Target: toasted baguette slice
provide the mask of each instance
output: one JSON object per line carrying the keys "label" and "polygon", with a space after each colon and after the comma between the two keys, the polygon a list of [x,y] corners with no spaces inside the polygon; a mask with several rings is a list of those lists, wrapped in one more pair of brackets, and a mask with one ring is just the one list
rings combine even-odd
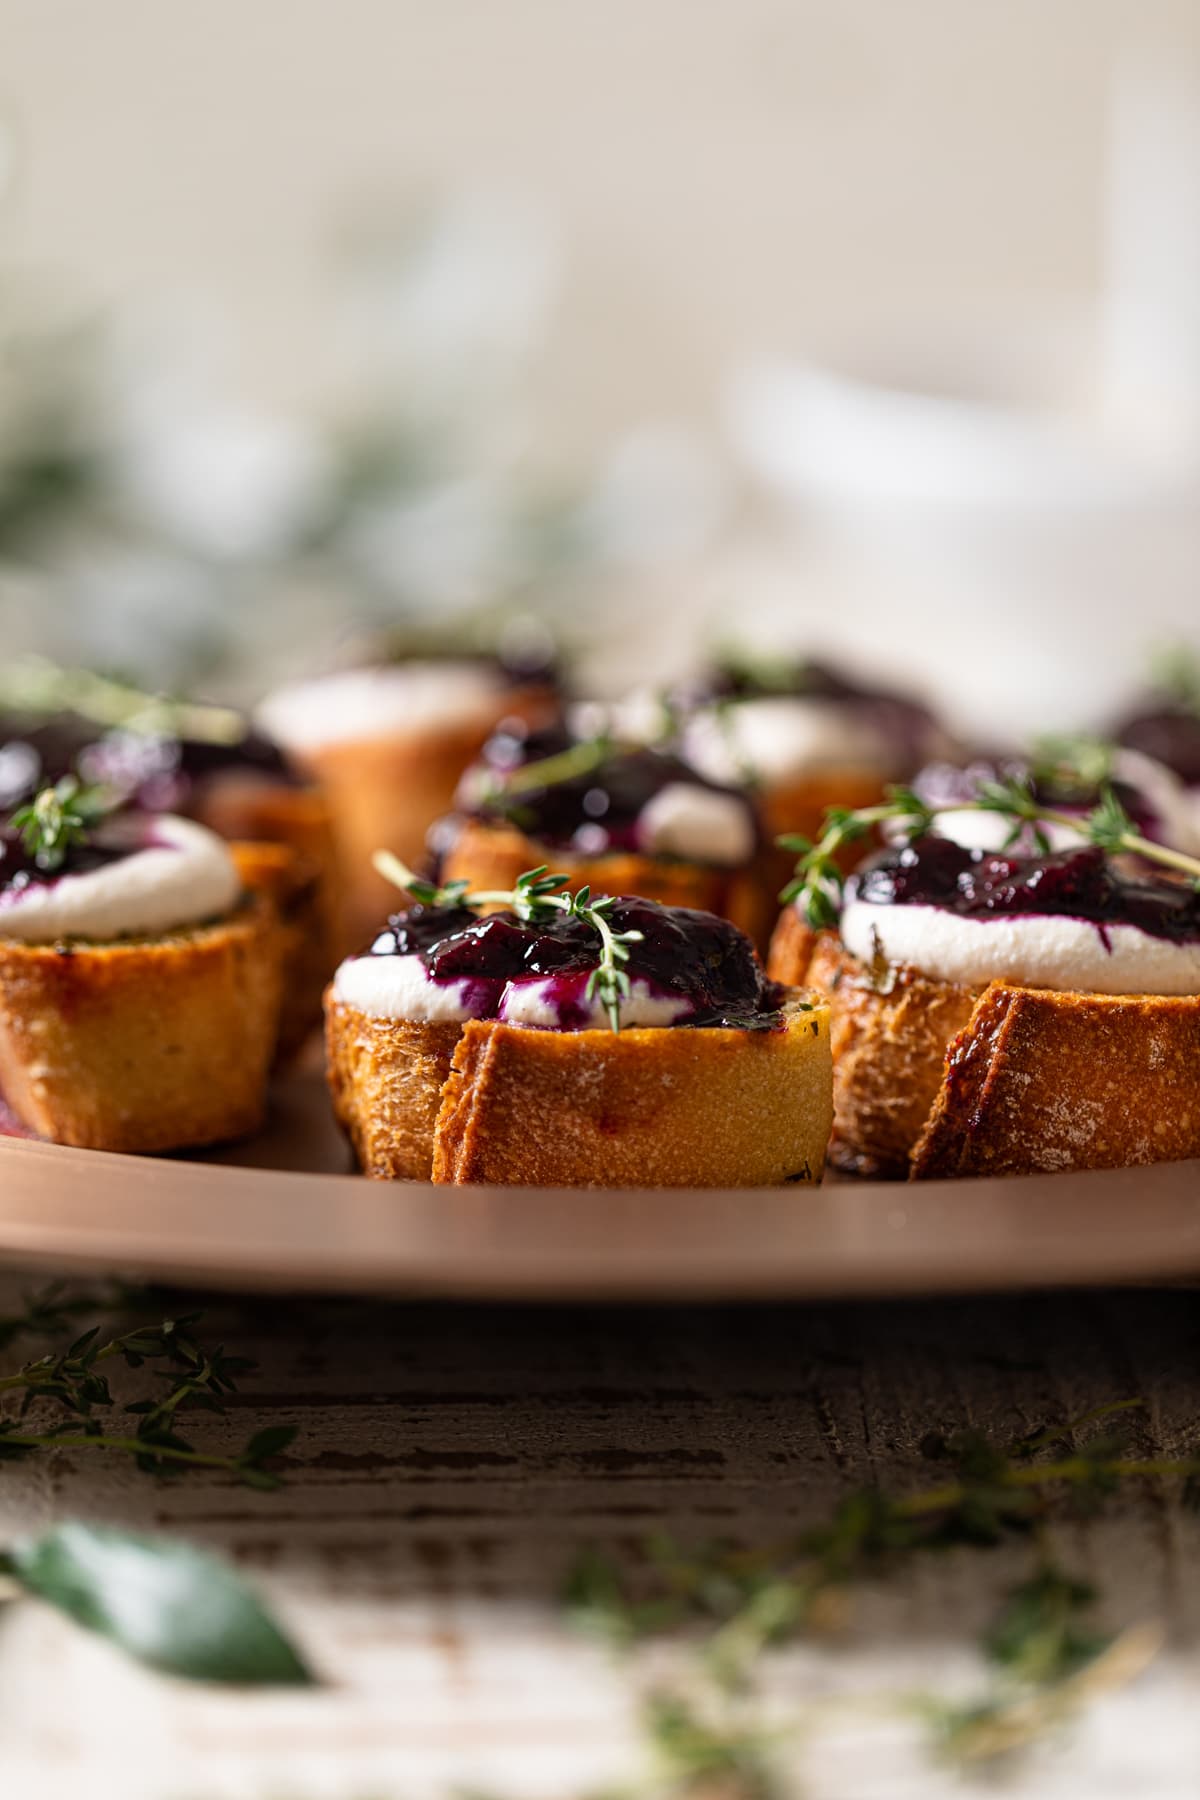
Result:
{"label": "toasted baguette slice", "polygon": [[911,1161],[914,1178],[1122,1167],[1200,1157],[1200,997],[1114,996],[1057,992],[994,982],[979,996],[967,1024],[949,1046],[944,1077]]}
{"label": "toasted baguette slice", "polygon": [[333,999],[331,990],[326,997],[326,1069],[335,1116],[349,1139],[362,1172],[376,1179],[431,1180],[435,1126],[462,1027],[458,1022],[389,1020],[371,1015]]}
{"label": "toasted baguette slice", "polygon": [[790,911],[777,926],[768,967],[775,980],[805,979],[832,1003],[835,1121],[830,1157],[837,1167],[856,1172],[920,1178],[1116,1167],[1200,1156],[1200,997],[1108,996],[1035,989],[1000,981],[979,989],[942,982],[908,967],[869,967],[846,953],[833,933],[814,934]]}
{"label": "toasted baguette slice", "polygon": [[162,1151],[238,1138],[258,1128],[263,1116],[267,1075],[276,1039],[280,991],[279,932],[266,903],[258,901],[216,925],[156,938],[35,945],[0,939],[0,1093],[20,1124],[43,1138],[76,1146],[130,1152]]}
{"label": "toasted baguette slice", "polygon": [[372,867],[373,852],[384,848],[414,867],[423,866],[426,834],[431,824],[450,809],[462,771],[476,759],[501,717],[520,717],[533,724],[550,722],[560,705],[551,689],[531,685],[498,694],[495,706],[466,719],[384,737],[344,740],[317,745],[304,752],[306,763],[323,788],[331,807],[345,901],[346,949],[355,948],[395,902],[395,890]]}
{"label": "toasted baguette slice", "polygon": [[781,1029],[657,1028],[563,1032],[512,1027],[493,1021],[469,1021],[465,1026],[383,1021],[328,998],[329,1071],[334,1106],[368,1175],[432,1179],[436,1182],[603,1186],[751,1186],[820,1180],[832,1115],[828,1009],[790,995]]}
{"label": "toasted baguette slice", "polygon": [[834,1130],[830,1159],[844,1172],[896,1178],[907,1176],[912,1149],[920,1136],[943,1080],[947,1045],[969,1021],[977,996],[974,990],[929,979],[912,968],[867,967],[844,951],[835,933],[812,931],[790,907],[778,921],[768,960],[768,974],[787,984],[806,983],[826,997],[832,1006],[831,1043],[834,1067]]}
{"label": "toasted baguette slice", "polygon": [[726,870],[675,859],[657,858],[630,852],[616,852],[589,857],[545,846],[511,826],[467,819],[442,864],[442,881],[466,879],[472,888],[511,890],[521,872],[544,865],[567,876],[572,890],[588,884],[596,894],[636,895],[668,905],[712,912],[733,922],[760,946],[765,940],[769,911],[760,874],[753,868]]}

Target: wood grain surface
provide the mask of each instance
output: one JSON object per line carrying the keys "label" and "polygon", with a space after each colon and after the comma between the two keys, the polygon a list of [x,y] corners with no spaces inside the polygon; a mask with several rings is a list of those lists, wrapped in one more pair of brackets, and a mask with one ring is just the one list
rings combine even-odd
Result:
{"label": "wood grain surface", "polygon": [[[767,1542],[820,1517],[841,1494],[868,1481],[904,1489],[930,1481],[917,1447],[926,1431],[973,1423],[1009,1434],[1140,1393],[1149,1405],[1132,1423],[1141,1450],[1182,1453],[1200,1441],[1200,1305],[1190,1289],[1002,1299],[746,1308],[548,1308],[214,1298],[206,1329],[260,1359],[229,1419],[202,1426],[208,1441],[232,1445],[266,1421],[298,1425],[283,1491],[263,1496],[203,1475],[164,1486],[100,1455],[66,1451],[0,1468],[0,1527],[9,1534],[75,1515],[179,1533],[219,1549],[262,1585],[330,1683],[318,1695],[230,1696],[153,1679],[33,1605],[9,1608],[0,1631],[0,1793],[26,1800],[119,1796],[124,1800],[391,1800],[480,1788],[504,1797],[577,1796],[640,1768],[629,1675],[564,1627],[557,1593],[579,1546],[598,1542],[632,1558],[649,1532]],[[1107,1624],[1159,1621],[1170,1641],[1148,1674],[1007,1772],[998,1791],[1083,1799],[1194,1796],[1200,1767],[1197,1630],[1200,1625],[1200,1527],[1157,1482],[1124,1489],[1094,1522],[1062,1527],[1062,1554],[1104,1589]],[[786,1654],[775,1677],[784,1709],[830,1695],[876,1697],[927,1686],[967,1695],[983,1684],[970,1642],[1027,1558],[1007,1552],[954,1552],[860,1593],[840,1636]],[[835,1800],[997,1793],[996,1776],[967,1780],[934,1764],[910,1720],[845,1714],[795,1752],[796,1794]]]}

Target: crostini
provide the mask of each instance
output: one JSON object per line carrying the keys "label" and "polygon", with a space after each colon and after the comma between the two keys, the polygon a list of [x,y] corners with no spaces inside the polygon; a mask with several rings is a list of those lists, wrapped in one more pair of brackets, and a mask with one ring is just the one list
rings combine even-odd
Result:
{"label": "crostini", "polygon": [[238,1138],[256,1129],[263,1117],[267,1076],[276,1042],[281,980],[281,942],[275,913],[264,898],[248,898],[229,850],[213,832],[189,819],[127,812],[89,824],[72,780],[44,791],[0,833],[0,1098],[25,1131],[59,1143],[118,1151],[162,1151]]}
{"label": "crostini", "polygon": [[593,900],[536,871],[518,883],[504,912],[481,912],[493,895],[468,896],[462,886],[431,893],[394,915],[366,952],[341,964],[327,997],[328,1072],[335,1110],[367,1175],[451,1183],[606,1186],[743,1186],[814,1182],[821,1178],[832,1113],[828,1009],[824,1002],[768,982],[748,940],[723,918],[636,898]]}
{"label": "crostini", "polygon": [[321,993],[347,941],[340,926],[338,877],[329,809],[323,793],[236,709],[205,703],[164,699],[92,673],[40,663],[8,670],[0,683],[0,812],[6,813],[66,776],[102,790],[111,805],[196,819],[228,841],[275,847],[242,865],[252,887],[262,878],[285,918],[292,947],[280,1033],[280,1054],[288,1057],[321,1020]]}
{"label": "crostini", "polygon": [[[927,816],[898,842],[866,859],[840,892],[828,837],[809,858],[801,890],[776,927],[768,967],[776,980],[807,983],[831,1001],[835,1092],[834,1162],[854,1172],[918,1177],[1110,1167],[1200,1156],[1200,895],[1180,874],[1200,875],[1200,863],[1143,839],[1111,802],[1087,827],[1107,840],[1045,851],[970,847],[938,834]],[[1008,827],[1050,823],[1027,789]],[[1150,856],[1162,860],[1159,873],[1144,868]]]}
{"label": "crostini", "polygon": [[498,729],[458,785],[454,812],[435,824],[429,838],[429,854],[446,882],[464,880],[473,888],[510,890],[523,869],[552,862],[574,886],[588,886],[598,893],[634,895],[725,916],[762,944],[775,912],[762,862],[763,839],[753,799],[743,787],[710,782],[679,757],[662,750],[578,737],[561,725],[531,732],[514,722]]}

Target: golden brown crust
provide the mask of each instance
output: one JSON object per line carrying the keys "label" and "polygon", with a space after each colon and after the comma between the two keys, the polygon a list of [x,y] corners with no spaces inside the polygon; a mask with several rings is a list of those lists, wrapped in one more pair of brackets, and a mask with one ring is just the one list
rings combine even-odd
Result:
{"label": "golden brown crust", "polygon": [[466,820],[442,864],[442,880],[466,879],[473,888],[510,890],[521,872],[543,865],[567,876],[572,890],[587,884],[598,894],[632,894],[668,905],[712,912],[729,919],[758,943],[765,941],[768,913],[758,877],[752,869],[723,870],[684,861],[623,852],[587,857],[541,845],[512,826]]}
{"label": "golden brown crust", "polygon": [[487,1182],[524,1185],[743,1186],[819,1180],[831,1118],[828,1011],[791,1005],[784,1028],[760,1031],[672,1028],[554,1032],[473,1020],[463,1026],[375,1020],[330,998],[328,1006],[329,1069],[334,1105],[368,1175],[431,1177],[443,1183]]}
{"label": "golden brown crust", "polygon": [[492,710],[479,712],[471,719],[384,738],[337,742],[313,747],[305,759],[324,790],[332,812],[346,905],[347,948],[354,948],[395,903],[395,890],[371,868],[374,851],[387,848],[415,869],[424,865],[426,834],[431,824],[450,809],[462,771],[476,758],[501,717],[522,717],[534,725],[551,721],[560,702],[550,689],[532,686],[504,691]]}
{"label": "golden brown crust", "polygon": [[1114,997],[1032,989],[996,981],[982,991],[933,979],[909,967],[868,967],[846,952],[833,932],[813,933],[790,909],[777,925],[767,970],[777,980],[806,981],[832,1005],[835,1122],[829,1157],[838,1167],[858,1173],[923,1178],[1124,1166],[1200,1155],[1200,998]]}
{"label": "golden brown crust", "polygon": [[392,1020],[375,1017],[337,1001],[330,992],[326,997],[327,1072],[335,1115],[349,1138],[364,1174],[381,1179],[430,1180],[432,1168],[434,1129],[461,1028],[459,1023]]}
{"label": "golden brown crust", "polygon": [[843,1170],[886,1176],[906,1175],[910,1153],[925,1124],[943,1079],[946,1046],[969,1019],[977,996],[972,990],[933,980],[910,968],[868,967],[844,951],[835,933],[814,934],[791,912],[795,927],[778,927],[769,970],[778,980],[789,941],[795,953],[807,943],[806,981],[831,1003],[835,1122],[831,1158]]}
{"label": "golden brown crust", "polygon": [[1200,1156],[1200,997],[1080,995],[994,983],[979,997],[966,1026],[950,1045],[942,1083],[911,1163],[914,1178],[1121,1167]]}
{"label": "golden brown crust", "polygon": [[268,907],[260,901],[216,925],[153,939],[46,946],[0,940],[0,1093],[18,1121],[40,1136],[65,1144],[128,1152],[160,1151],[238,1138],[258,1128],[263,1115],[267,1074],[275,1043],[280,990],[278,931]]}
{"label": "golden brown crust", "polygon": [[817,936],[792,906],[788,906],[779,916],[770,940],[766,966],[769,978],[790,986],[808,985],[808,973],[817,941]]}
{"label": "golden brown crust", "polygon": [[794,1014],[780,1031],[649,1029],[549,1032],[473,1020],[463,1030],[437,1122],[433,1162],[434,1181],[577,1186],[754,1186],[818,1180],[830,1124],[828,1014],[822,1009]]}

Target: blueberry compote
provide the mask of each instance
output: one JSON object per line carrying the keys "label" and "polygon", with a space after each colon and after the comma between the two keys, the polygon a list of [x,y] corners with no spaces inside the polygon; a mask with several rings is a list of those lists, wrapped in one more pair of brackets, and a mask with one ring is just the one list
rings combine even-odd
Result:
{"label": "blueberry compote", "polygon": [[865,861],[847,883],[846,898],[876,905],[929,905],[971,918],[1047,915],[1075,918],[1095,926],[1104,942],[1109,926],[1130,925],[1153,937],[1179,943],[1200,942],[1200,894],[1184,883],[1122,874],[1098,846],[1086,846],[1039,857],[970,849],[935,835],[926,835],[907,846],[888,848]]}
{"label": "blueberry compote", "polygon": [[[503,723],[486,743],[479,766],[470,772],[459,795],[465,813],[477,819],[509,822],[543,845],[587,855],[643,849],[639,823],[648,804],[669,784],[684,783],[730,794],[743,805],[758,837],[753,809],[744,791],[710,782],[678,756],[653,748],[613,746],[601,755],[560,725],[528,731],[518,719]],[[509,783],[512,776],[544,761],[547,775],[544,784]],[[449,822],[447,835],[452,842],[456,822]]]}
{"label": "blueberry compote", "polygon": [[[474,1017],[496,1017],[509,984],[531,979],[548,984],[540,993],[555,1008],[557,1028],[571,1030],[592,1023],[591,1011],[582,1004],[587,979],[598,964],[599,940],[596,929],[583,918],[558,915],[546,922],[525,924],[509,911],[478,918],[463,908],[430,908],[419,905],[393,916],[367,952],[373,956],[418,955],[431,982],[466,984],[462,998]],[[782,989],[767,979],[748,939],[729,922],[702,911],[666,907],[638,897],[619,898],[608,916],[613,932],[640,931],[642,941],[631,944],[625,970],[632,983],[644,983],[653,995],[680,1002],[680,1025],[768,1028],[781,1024]]]}
{"label": "blueberry compote", "polygon": [[39,789],[70,773],[78,773],[86,783],[103,785],[142,810],[187,812],[198,802],[205,783],[221,773],[241,772],[287,783],[295,778],[278,746],[251,729],[229,740],[216,741],[123,729],[105,730],[77,715],[66,713],[48,719],[16,715],[0,716],[0,811],[12,810],[30,800]]}

